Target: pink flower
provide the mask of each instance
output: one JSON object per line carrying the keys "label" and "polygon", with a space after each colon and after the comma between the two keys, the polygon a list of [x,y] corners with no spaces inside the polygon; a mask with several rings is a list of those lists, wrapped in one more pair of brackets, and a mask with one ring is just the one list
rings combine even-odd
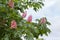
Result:
{"label": "pink flower", "polygon": [[14,4],[13,0],[9,0],[8,6],[12,8],[14,7]]}
{"label": "pink flower", "polygon": [[11,28],[15,29],[16,27],[17,29],[17,24],[15,20],[12,20],[11,23]]}
{"label": "pink flower", "polygon": [[30,15],[27,20],[29,22],[33,21],[32,20],[32,15]]}
{"label": "pink flower", "polygon": [[45,24],[46,22],[46,18],[42,17],[44,18],[41,18],[40,22],[41,24]]}
{"label": "pink flower", "polygon": [[25,11],[22,15],[23,18],[25,18],[27,14],[27,11]]}

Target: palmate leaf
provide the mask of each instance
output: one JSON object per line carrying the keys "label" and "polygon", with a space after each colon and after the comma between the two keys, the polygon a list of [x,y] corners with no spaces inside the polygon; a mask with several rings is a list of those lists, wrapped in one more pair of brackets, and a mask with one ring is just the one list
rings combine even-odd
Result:
{"label": "palmate leaf", "polygon": [[32,33],[27,31],[29,33],[25,33],[27,34],[25,37],[26,40],[35,40],[33,39],[34,37]]}

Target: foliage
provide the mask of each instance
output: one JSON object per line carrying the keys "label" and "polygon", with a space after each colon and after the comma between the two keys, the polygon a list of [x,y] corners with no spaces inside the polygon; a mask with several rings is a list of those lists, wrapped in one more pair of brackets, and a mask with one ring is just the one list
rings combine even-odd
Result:
{"label": "foliage", "polygon": [[[42,24],[40,23],[41,19],[37,19],[36,22],[36,23],[29,21],[31,22],[29,22],[23,18],[20,14],[24,12],[24,10],[29,9],[27,8],[32,7],[36,12],[40,7],[41,9],[43,5],[44,5],[42,1],[40,0],[38,1],[40,2],[35,2],[32,0],[33,1],[29,0],[31,1],[25,0],[13,0],[11,1],[13,2],[9,3],[11,0],[0,0],[0,40],[23,40],[21,38],[23,34],[27,34],[23,37],[27,40],[35,40],[32,38],[36,37],[34,38],[38,38],[39,35],[43,36],[43,34],[47,35],[49,35],[47,34],[51,32],[49,28],[46,26],[51,24],[47,21],[47,20],[46,18],[46,22]],[[21,13],[19,14],[18,10],[20,10]],[[32,20],[31,18],[30,20]],[[12,23],[12,21],[13,21],[13,22]],[[38,22],[38,23],[37,24],[37,22]],[[15,25],[14,26],[14,24],[15,24]]]}

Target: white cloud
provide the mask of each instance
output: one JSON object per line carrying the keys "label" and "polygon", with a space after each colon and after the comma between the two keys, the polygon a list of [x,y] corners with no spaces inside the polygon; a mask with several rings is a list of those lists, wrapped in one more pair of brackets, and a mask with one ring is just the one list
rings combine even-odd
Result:
{"label": "white cloud", "polygon": [[52,17],[50,21],[51,21],[52,24],[50,28],[51,28],[52,32],[51,33],[48,37],[45,37],[46,40],[60,40],[60,18],[59,20],[60,16],[54,16],[56,17]]}
{"label": "white cloud", "polygon": [[44,8],[50,7],[51,6],[55,4],[57,0],[45,0],[44,4],[45,4]]}

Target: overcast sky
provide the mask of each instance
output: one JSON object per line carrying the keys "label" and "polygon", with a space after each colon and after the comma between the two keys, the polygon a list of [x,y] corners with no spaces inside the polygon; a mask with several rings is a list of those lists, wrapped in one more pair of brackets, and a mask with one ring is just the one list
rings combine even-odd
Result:
{"label": "overcast sky", "polygon": [[[46,8],[42,10],[44,14],[45,13],[46,16],[51,21],[52,25],[50,27],[52,31],[51,34],[48,37],[45,38],[46,40],[60,40],[60,0],[50,0],[50,2],[51,4],[49,4],[49,2],[47,2],[48,5],[51,5],[47,7],[46,5]],[[44,10],[44,11],[43,10]],[[46,11],[45,10],[46,10]],[[44,12],[45,11],[45,12]]]}
{"label": "overcast sky", "polygon": [[49,34],[49,36],[48,37],[44,36],[43,36],[45,40],[60,40],[60,0],[45,0],[44,4],[45,2],[45,6],[36,13],[36,12],[33,11],[35,10],[29,9],[28,12],[29,14],[27,15],[33,15],[33,22],[36,18],[40,18],[46,16],[49,21],[50,21],[52,25],[48,27],[53,31]]}

